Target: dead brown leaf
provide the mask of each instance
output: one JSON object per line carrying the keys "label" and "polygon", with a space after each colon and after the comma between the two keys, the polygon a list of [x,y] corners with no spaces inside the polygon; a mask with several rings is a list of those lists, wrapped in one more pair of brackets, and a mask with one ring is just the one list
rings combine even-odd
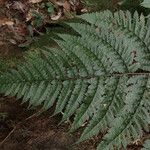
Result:
{"label": "dead brown leaf", "polygon": [[3,6],[5,4],[5,0],[0,0],[0,6]]}
{"label": "dead brown leaf", "polygon": [[52,14],[54,15],[51,15],[51,20],[55,21],[59,19],[62,15],[62,11],[59,11],[56,15]]}
{"label": "dead brown leaf", "polygon": [[39,3],[43,1],[41,0],[29,0],[29,3],[33,3],[34,4],[35,3]]}
{"label": "dead brown leaf", "polygon": [[15,1],[13,5],[13,9],[19,10],[24,13],[25,13],[26,9],[27,9],[25,4],[19,1]]}
{"label": "dead brown leaf", "polygon": [[26,22],[27,22],[32,19],[32,14],[33,10],[30,9],[26,15]]}
{"label": "dead brown leaf", "polygon": [[71,4],[67,1],[65,1],[63,5],[64,9],[64,12],[70,12],[71,10]]}
{"label": "dead brown leaf", "polygon": [[63,6],[65,2],[65,0],[51,0],[51,2],[59,6]]}
{"label": "dead brown leaf", "polygon": [[14,22],[11,20],[7,18],[2,18],[4,19],[0,19],[0,26],[2,26],[6,25],[10,26],[14,25]]}

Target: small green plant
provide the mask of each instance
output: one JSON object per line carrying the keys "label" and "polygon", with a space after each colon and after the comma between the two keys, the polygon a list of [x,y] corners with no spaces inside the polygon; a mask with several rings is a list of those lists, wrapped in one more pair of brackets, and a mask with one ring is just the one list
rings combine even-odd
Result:
{"label": "small green plant", "polygon": [[42,3],[41,6],[41,8],[46,8],[48,13],[52,14],[54,11],[54,5],[50,2],[45,2],[47,3]]}
{"label": "small green plant", "polygon": [[47,46],[40,47],[36,53],[30,53],[26,58],[26,62],[19,65],[17,68],[5,73],[0,76],[0,93],[4,93],[6,95],[14,96],[18,99],[22,98],[23,103],[28,101],[30,107],[42,106],[42,110],[45,111],[52,107],[55,102],[56,106],[53,116],[61,112],[63,115],[61,122],[63,122],[72,116],[75,116],[70,131],[72,132],[76,130],[86,123],[85,128],[78,142],[84,141],[101,132],[108,130],[107,134],[103,138],[97,146],[97,150],[102,150],[125,149],[130,142],[135,140],[143,135],[142,128],[149,133],[150,115],[150,39],[150,32],[149,28],[146,24],[145,17],[135,12],[133,17],[129,11],[124,12],[120,11],[113,14],[109,11],[104,11],[104,12],[85,14],[78,17],[83,20],[83,23],[66,23],[80,35],[58,34],[59,39],[55,39],[60,48],[50,48]]}
{"label": "small green plant", "polygon": [[39,13],[35,11],[33,11],[32,14],[33,19],[32,23],[34,27],[39,27],[43,25],[44,18],[43,14]]}

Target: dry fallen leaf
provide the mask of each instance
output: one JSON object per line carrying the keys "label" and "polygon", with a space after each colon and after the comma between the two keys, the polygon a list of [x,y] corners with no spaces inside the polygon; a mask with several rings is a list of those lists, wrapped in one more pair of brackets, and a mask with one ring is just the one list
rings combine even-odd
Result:
{"label": "dry fallen leaf", "polygon": [[23,12],[27,11],[25,10],[27,9],[25,4],[19,1],[15,1],[13,5],[13,9],[19,10]]}
{"label": "dry fallen leaf", "polygon": [[9,39],[9,42],[15,45],[18,43],[13,39]]}
{"label": "dry fallen leaf", "polygon": [[65,0],[52,0],[53,3],[59,6],[63,6],[65,2]]}
{"label": "dry fallen leaf", "polygon": [[19,24],[19,23],[14,25],[16,26],[13,28],[13,32],[14,30],[15,35],[19,36],[24,37],[28,34],[27,27],[21,23]]}
{"label": "dry fallen leaf", "polygon": [[132,143],[136,145],[137,145],[141,144],[141,140],[139,139],[136,140]]}
{"label": "dry fallen leaf", "polygon": [[29,3],[38,3],[42,2],[42,0],[29,0]]}
{"label": "dry fallen leaf", "polygon": [[0,6],[3,6],[5,4],[5,0],[0,0]]}
{"label": "dry fallen leaf", "polygon": [[82,9],[81,10],[82,13],[87,13],[89,11],[85,8],[84,8]]}
{"label": "dry fallen leaf", "polygon": [[71,10],[71,5],[68,1],[65,1],[64,5],[63,3],[64,11],[66,12],[70,12]]}
{"label": "dry fallen leaf", "polygon": [[60,11],[55,15],[51,15],[51,20],[55,21],[59,19],[62,15],[62,12]]}
{"label": "dry fallen leaf", "polygon": [[14,22],[7,18],[2,18],[4,19],[0,19],[0,26],[2,26],[6,25],[10,26],[14,25]]}
{"label": "dry fallen leaf", "polygon": [[32,18],[32,14],[33,10],[30,9],[26,15],[26,22],[30,21]]}

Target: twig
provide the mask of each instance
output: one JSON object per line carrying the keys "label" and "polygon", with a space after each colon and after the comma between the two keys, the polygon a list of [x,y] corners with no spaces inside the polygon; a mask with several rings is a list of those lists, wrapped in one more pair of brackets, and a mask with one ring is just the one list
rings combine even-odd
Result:
{"label": "twig", "polygon": [[126,76],[135,76],[142,75],[140,76],[144,75],[149,76],[150,74],[149,72],[144,73],[146,72],[140,73],[136,72],[138,73],[134,72],[136,73],[116,73],[115,75],[115,73],[109,76],[119,76],[117,77]]}
{"label": "twig", "polygon": [[37,117],[42,111],[41,110],[43,109],[40,110],[27,118],[24,120],[19,122],[11,131],[6,137],[0,144],[0,147],[4,146],[3,145],[9,138],[14,132],[17,128],[19,126],[23,123],[24,123],[32,118]]}
{"label": "twig", "polygon": [[41,35],[45,35],[39,31],[35,28],[34,27],[34,31],[38,34]]}
{"label": "twig", "polygon": [[41,110],[43,109],[40,109],[40,110],[27,118],[23,121],[19,123],[22,123],[29,120],[30,119],[38,116],[42,111]]}
{"label": "twig", "polygon": [[16,129],[17,127],[16,125],[13,129],[12,131],[11,129],[11,131],[6,137],[0,144],[0,147],[4,146],[3,145],[7,140],[13,133]]}

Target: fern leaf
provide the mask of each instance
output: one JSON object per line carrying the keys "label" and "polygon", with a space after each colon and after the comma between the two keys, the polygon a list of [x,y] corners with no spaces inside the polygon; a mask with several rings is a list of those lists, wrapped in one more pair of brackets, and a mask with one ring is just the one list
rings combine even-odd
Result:
{"label": "fern leaf", "polygon": [[[97,149],[113,149],[115,145],[116,146],[122,148],[119,146],[121,146],[125,137],[127,133],[125,133],[128,131],[130,131],[129,133],[131,136],[132,138],[132,132],[130,130],[132,124],[132,126],[139,126],[139,130],[142,130],[143,124],[139,121],[141,121],[141,116],[142,118],[144,117],[141,111],[142,111],[144,101],[148,100],[144,98],[144,94],[145,95],[148,82],[148,77],[142,76],[140,77],[133,77],[128,81],[126,93],[127,93],[126,100],[126,104],[122,111],[119,113],[114,122],[114,124],[113,126],[104,137],[104,138],[103,142],[100,143]],[[149,124],[145,118],[144,122],[147,122],[146,124]],[[138,138],[137,137],[133,136],[134,138]],[[126,147],[127,145],[123,146]],[[147,112],[146,112],[147,114],[149,113]]]}
{"label": "fern leaf", "polygon": [[61,123],[72,116],[75,116],[71,127],[71,131],[74,131],[84,125],[87,125],[78,142],[88,139],[102,131],[109,129],[107,134],[104,136],[97,149],[104,150],[118,149],[123,147],[125,150],[128,143],[142,136],[142,129],[149,131],[150,115],[149,116],[150,107],[150,103],[149,99],[150,95],[150,82],[149,78],[150,62],[150,43],[149,39],[150,33],[145,23],[145,19],[140,20],[138,13],[135,13],[133,17],[129,12],[117,12],[114,14],[108,11],[103,12],[81,15],[80,18],[84,19],[89,23],[67,23],[78,35],[57,34],[58,38],[53,40],[58,43],[59,47],[54,49],[47,47],[40,47],[38,53],[29,53],[25,58],[26,62],[19,65],[16,70],[9,71],[0,75],[0,92],[6,95],[15,96],[19,99],[22,98],[22,103],[29,102],[29,107],[35,107],[39,105],[42,105],[43,110],[47,110],[56,103],[54,114],[62,113],[63,115]]}
{"label": "fern leaf", "polygon": [[149,150],[150,148],[150,140],[148,140],[150,139],[146,140],[143,146],[145,147],[141,149],[144,150]]}
{"label": "fern leaf", "polygon": [[[114,78],[107,79],[105,89],[106,87],[105,93],[102,93],[106,95],[107,96],[100,98],[103,99],[103,100],[101,104],[103,108],[98,110],[94,117],[92,119],[89,123],[89,124],[85,129],[82,135],[81,136],[80,141],[82,141],[86,139],[88,139],[94,135],[98,134],[101,130],[102,131],[108,127],[111,127],[112,123],[112,120],[114,120],[115,116],[121,109],[124,105],[124,103],[123,98],[122,100],[123,95],[122,91],[124,91],[124,86],[127,80],[127,78],[116,78],[112,77]],[[109,90],[106,88],[109,87]]]}
{"label": "fern leaf", "polygon": [[150,1],[148,0],[144,0],[141,4],[143,7],[150,8]]}
{"label": "fern leaf", "polygon": [[70,99],[66,107],[66,111],[65,109],[63,117],[62,120],[62,122],[68,118],[76,112],[76,111],[79,107],[82,102],[83,102],[84,94],[87,93],[88,84],[84,81],[82,79],[80,83],[80,81],[77,82],[79,82],[76,86]]}
{"label": "fern leaf", "polygon": [[[135,12],[133,18],[130,13],[129,11],[125,12],[121,11],[117,12],[113,15],[110,11],[105,11],[104,13],[102,12],[98,13],[94,13],[82,15],[83,16],[79,17],[85,20],[91,24],[94,25],[98,26],[101,30],[104,30],[106,27],[111,33],[112,31],[115,35],[116,36],[123,37],[124,41],[128,42],[132,42],[130,43],[130,47],[132,44],[136,50],[136,53],[143,53],[141,54],[137,54],[141,56],[142,57],[137,57],[136,59],[141,62],[140,67],[141,69],[149,71],[150,59],[150,54],[149,56],[150,48],[150,43],[148,39],[150,38],[150,37],[147,26],[145,25],[145,21],[140,20],[140,17],[137,12]],[[141,16],[141,18],[144,18],[144,16]],[[141,50],[142,48],[142,52]]]}
{"label": "fern leaf", "polygon": [[102,85],[101,86],[101,81],[98,80],[100,79],[93,79],[90,81],[88,81],[92,83],[91,84],[88,88],[88,90],[86,94],[86,99],[83,100],[83,104],[80,106],[79,110],[76,115],[74,119],[73,125],[72,126],[71,131],[73,131],[80,127],[86,120],[90,120],[88,119],[93,116],[93,115],[96,111],[99,103],[98,103],[100,96],[99,98],[100,94],[100,90]]}

